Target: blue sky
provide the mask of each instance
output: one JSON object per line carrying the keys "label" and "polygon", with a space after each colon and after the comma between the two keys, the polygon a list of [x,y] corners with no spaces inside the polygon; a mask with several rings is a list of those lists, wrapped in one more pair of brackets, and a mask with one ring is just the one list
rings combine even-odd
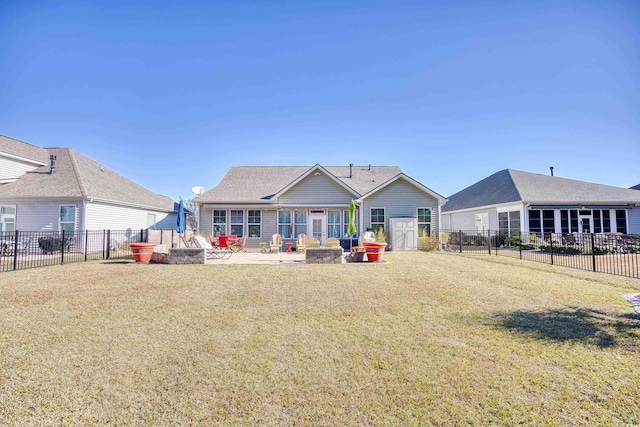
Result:
{"label": "blue sky", "polygon": [[397,165],[412,177],[446,197],[497,171],[508,168],[546,174],[552,165],[556,176],[627,187],[640,183],[640,1],[593,1],[307,1],[195,1],[173,2],[132,0],[124,2],[0,1],[0,133],[42,147],[71,147],[148,188],[176,199],[192,197],[190,189],[198,184],[208,189],[217,184],[231,165]]}

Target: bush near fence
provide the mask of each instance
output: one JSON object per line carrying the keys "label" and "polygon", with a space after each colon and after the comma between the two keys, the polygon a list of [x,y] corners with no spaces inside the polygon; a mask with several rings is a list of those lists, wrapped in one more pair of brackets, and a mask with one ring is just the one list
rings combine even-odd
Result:
{"label": "bush near fence", "polygon": [[514,233],[507,235],[495,231],[443,230],[441,234],[442,249],[452,252],[518,257],[521,259],[631,277],[640,279],[640,235],[613,233]]}

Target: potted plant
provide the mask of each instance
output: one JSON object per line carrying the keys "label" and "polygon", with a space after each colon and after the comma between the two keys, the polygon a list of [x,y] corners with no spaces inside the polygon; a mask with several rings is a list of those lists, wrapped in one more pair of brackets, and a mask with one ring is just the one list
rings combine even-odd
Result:
{"label": "potted plant", "polygon": [[374,236],[374,241],[364,242],[363,245],[364,245],[368,261],[373,262],[383,262],[383,254],[387,245],[386,241],[387,237],[387,233],[383,227],[379,227]]}
{"label": "potted plant", "polygon": [[129,245],[133,254],[135,262],[140,263],[149,263],[151,259],[153,251],[156,245],[155,243],[150,243],[141,242],[137,243],[132,243]]}

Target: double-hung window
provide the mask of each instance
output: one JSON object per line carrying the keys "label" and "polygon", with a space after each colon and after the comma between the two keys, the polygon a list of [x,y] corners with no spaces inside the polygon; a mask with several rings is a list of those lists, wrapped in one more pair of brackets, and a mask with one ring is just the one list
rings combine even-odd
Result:
{"label": "double-hung window", "polygon": [[384,229],[385,225],[385,208],[371,208],[371,227],[374,232],[377,232],[379,228]]}
{"label": "double-hung window", "polygon": [[291,238],[292,211],[288,210],[279,210],[278,213],[278,232],[283,238],[287,239]]}
{"label": "double-hung window", "polygon": [[76,227],[76,205],[60,205],[59,228],[60,231],[75,231]]}
{"label": "double-hung window", "polygon": [[244,210],[230,210],[230,234],[239,236],[240,237],[244,235],[243,231],[244,219]]}
{"label": "double-hung window", "polygon": [[341,210],[329,210],[327,218],[328,230],[328,237],[333,238],[341,238]]}
{"label": "double-hung window", "polygon": [[294,235],[293,237],[297,238],[301,234],[307,234],[307,211],[302,210],[298,210],[294,212]]}
{"label": "double-hung window", "polygon": [[213,235],[216,237],[222,236],[227,234],[226,231],[226,210],[213,210]]}
{"label": "double-hung window", "polygon": [[261,210],[248,210],[248,237],[259,238],[261,237]]}
{"label": "double-hung window", "polygon": [[15,231],[15,219],[16,207],[13,205],[2,205],[0,208],[0,232],[8,232]]}
{"label": "double-hung window", "polygon": [[431,214],[431,208],[418,208],[417,212],[418,214],[418,236],[422,236],[423,232],[430,237],[431,233],[431,221],[432,223]]}

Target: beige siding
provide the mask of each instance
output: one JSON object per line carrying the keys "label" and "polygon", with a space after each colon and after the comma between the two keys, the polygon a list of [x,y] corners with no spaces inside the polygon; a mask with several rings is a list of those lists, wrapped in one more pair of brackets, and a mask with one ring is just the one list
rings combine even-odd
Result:
{"label": "beige siding", "polygon": [[279,203],[307,204],[331,204],[342,203],[347,204],[357,197],[332,179],[323,174],[317,175],[311,174],[295,185],[277,199]]}
{"label": "beige siding", "polygon": [[399,179],[368,197],[363,202],[363,215],[364,217],[363,230],[371,226],[371,208],[385,208],[385,228],[389,230],[388,219],[395,217],[417,217],[417,208],[431,208],[432,212],[432,218],[431,229],[433,234],[438,232],[438,199],[425,192],[403,179]]}

